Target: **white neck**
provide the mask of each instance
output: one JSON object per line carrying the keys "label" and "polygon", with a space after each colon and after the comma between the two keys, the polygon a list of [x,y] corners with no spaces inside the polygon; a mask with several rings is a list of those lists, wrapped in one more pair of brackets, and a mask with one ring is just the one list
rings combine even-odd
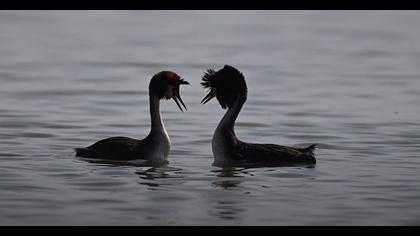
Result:
{"label": "white neck", "polygon": [[236,137],[235,135],[234,128],[235,122],[245,102],[245,100],[242,96],[238,96],[234,103],[232,107],[228,109],[216,128],[216,132],[221,132],[222,135],[227,136]]}
{"label": "white neck", "polygon": [[151,133],[159,133],[166,132],[166,130],[163,122],[161,117],[160,110],[160,99],[155,95],[151,93],[149,95],[150,108],[151,122]]}
{"label": "white neck", "polygon": [[169,152],[170,144],[170,140],[161,117],[160,110],[160,99],[154,94],[150,92],[149,95],[150,106],[151,124],[151,130],[148,136],[153,140],[154,146],[161,150],[165,156],[167,156]]}
{"label": "white neck", "polygon": [[216,161],[221,161],[229,159],[229,150],[231,150],[232,146],[237,138],[235,134],[234,129],[235,122],[242,107],[246,100],[246,96],[238,96],[234,103],[232,107],[229,108],[219,123],[214,133],[212,140],[212,147],[213,155]]}

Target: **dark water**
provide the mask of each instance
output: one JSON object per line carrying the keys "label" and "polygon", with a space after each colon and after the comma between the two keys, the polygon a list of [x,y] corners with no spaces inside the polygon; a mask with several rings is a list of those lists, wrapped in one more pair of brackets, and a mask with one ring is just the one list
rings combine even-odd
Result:
{"label": "dark water", "polygon": [[[420,11],[314,11],[224,12],[134,11],[113,12],[87,11],[34,11],[28,12],[0,11],[0,225],[346,225],[420,225],[420,211]],[[212,166],[211,139],[214,130],[224,111],[214,101],[204,106],[198,104],[205,94],[199,83],[203,72],[210,67],[219,68],[225,64],[232,64],[245,74],[249,89],[248,100],[239,117],[235,132],[245,141],[291,145],[319,143],[318,162],[314,168],[296,167],[223,169]],[[161,70],[173,70],[187,79],[192,85],[183,87],[181,92],[189,112],[181,113],[172,101],[162,103],[162,114],[172,142],[169,165],[157,168],[91,163],[74,156],[73,148],[88,145],[100,139],[113,136],[145,137],[149,130],[147,86],[152,75]]]}

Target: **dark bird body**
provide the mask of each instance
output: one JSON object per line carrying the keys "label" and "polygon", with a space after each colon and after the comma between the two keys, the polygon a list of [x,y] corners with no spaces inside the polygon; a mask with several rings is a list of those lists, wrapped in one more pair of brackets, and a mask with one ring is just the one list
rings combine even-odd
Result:
{"label": "dark bird body", "polygon": [[150,139],[146,138],[142,140],[138,140],[133,138],[125,137],[112,137],[110,138],[104,139],[97,142],[88,147],[84,148],[76,148],[77,153],[76,155],[81,157],[96,158],[119,160],[149,159],[151,155],[150,154],[158,150],[152,150],[154,146]]}

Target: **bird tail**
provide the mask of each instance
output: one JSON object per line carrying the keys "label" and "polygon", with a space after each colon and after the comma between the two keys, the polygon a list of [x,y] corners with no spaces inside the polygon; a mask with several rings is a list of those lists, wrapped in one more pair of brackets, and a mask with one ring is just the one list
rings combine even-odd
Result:
{"label": "bird tail", "polygon": [[313,144],[305,148],[303,148],[301,149],[304,154],[304,155],[306,158],[308,160],[313,164],[317,163],[316,162],[315,154],[314,152],[317,147],[317,145],[315,144]]}
{"label": "bird tail", "polygon": [[317,144],[313,144],[307,147],[302,149],[302,150],[304,153],[313,154],[314,150],[317,148]]}
{"label": "bird tail", "polygon": [[76,151],[76,156],[83,157],[88,157],[89,155],[89,149],[85,148],[77,148],[73,149]]}

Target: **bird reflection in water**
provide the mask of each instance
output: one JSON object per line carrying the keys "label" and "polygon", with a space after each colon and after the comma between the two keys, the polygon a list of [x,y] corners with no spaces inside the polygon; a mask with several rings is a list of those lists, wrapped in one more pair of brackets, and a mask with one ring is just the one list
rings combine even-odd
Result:
{"label": "bird reflection in water", "polygon": [[251,175],[252,177],[252,174],[248,172],[245,168],[227,167],[219,169],[210,171],[217,174],[216,175],[217,177],[221,177],[216,180],[216,181],[212,182],[212,185],[216,187],[220,187],[224,189],[228,189],[237,187],[238,186],[243,182],[241,178],[245,175]]}
{"label": "bird reflection in water", "polygon": [[135,174],[136,174],[143,180],[139,183],[141,184],[150,187],[147,189],[152,190],[158,190],[160,186],[165,185],[171,185],[175,184],[173,182],[169,183],[164,183],[167,181],[163,182],[162,180],[167,179],[181,178],[181,177],[177,175],[181,169],[179,168],[170,167],[166,166],[162,166],[158,167],[154,167],[146,169],[141,169],[136,171]]}
{"label": "bird reflection in water", "polygon": [[243,217],[239,214],[245,211],[245,209],[241,207],[240,206],[240,202],[232,201],[218,201],[211,211],[210,214],[215,216],[224,220],[239,220]]}
{"label": "bird reflection in water", "polygon": [[[161,163],[145,161],[138,161],[140,160],[132,161],[118,161],[99,159],[79,158],[82,160],[86,161],[90,163],[97,164],[104,166],[113,167],[137,167],[134,173],[142,180],[139,184],[148,186],[148,190],[158,190],[161,185],[165,185],[165,183],[159,180],[165,179],[174,178],[180,178],[179,174],[181,170],[180,168],[171,167],[167,166],[168,162]],[[167,183],[168,186],[174,183]]]}
{"label": "bird reflection in water", "polygon": [[[214,173],[218,180],[212,182],[212,186],[224,190],[230,190],[238,188],[244,180],[244,176],[252,176],[253,174],[249,172],[246,168],[228,167],[223,168],[210,171]],[[214,204],[209,210],[208,214],[214,216],[223,220],[239,220],[242,218],[241,214],[246,210],[241,207],[242,203],[241,198],[232,197],[223,195],[222,199],[218,200]],[[228,199],[224,198],[227,197]]]}

